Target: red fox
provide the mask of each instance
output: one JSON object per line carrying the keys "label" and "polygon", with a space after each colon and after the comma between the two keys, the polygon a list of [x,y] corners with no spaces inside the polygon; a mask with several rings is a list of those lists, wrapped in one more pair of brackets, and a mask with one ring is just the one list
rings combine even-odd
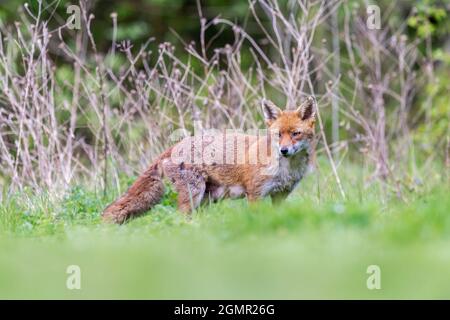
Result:
{"label": "red fox", "polygon": [[251,135],[227,131],[218,133],[196,135],[185,138],[161,154],[121,197],[107,207],[102,214],[103,220],[122,224],[129,219],[145,212],[160,201],[164,193],[163,176],[169,179],[178,195],[178,206],[180,211],[187,213],[195,209],[204,201],[216,201],[222,198],[235,198],[246,197],[250,202],[269,195],[275,203],[284,200],[304,176],[312,158],[315,128],[316,102],[313,97],[308,97],[296,110],[282,111],[270,101],[263,100],[262,107],[265,120],[269,133],[264,135]]}

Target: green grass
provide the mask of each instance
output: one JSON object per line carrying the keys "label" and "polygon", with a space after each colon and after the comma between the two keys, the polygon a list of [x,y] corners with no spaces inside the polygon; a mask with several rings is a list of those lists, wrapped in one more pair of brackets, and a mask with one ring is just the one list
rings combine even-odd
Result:
{"label": "green grass", "polygon": [[[354,168],[349,168],[342,176],[349,200],[342,201],[331,176],[323,173],[309,175],[286,202],[276,207],[266,200],[250,206],[244,200],[224,201],[203,207],[188,218],[175,210],[173,192],[168,191],[163,202],[146,215],[122,226],[102,224],[98,216],[103,208],[116,194],[110,193],[106,199],[86,187],[74,187],[63,199],[52,199],[52,195],[25,193],[4,200],[0,207],[0,298],[138,298],[179,299],[250,298],[283,299],[318,298],[450,298],[450,200],[448,187],[423,185],[404,195],[404,202],[394,198],[382,202],[378,184],[364,189],[359,174],[352,174]],[[66,269],[70,264],[81,267],[81,290],[68,290]],[[366,285],[368,265],[378,265],[381,269],[381,290],[369,290]]]}

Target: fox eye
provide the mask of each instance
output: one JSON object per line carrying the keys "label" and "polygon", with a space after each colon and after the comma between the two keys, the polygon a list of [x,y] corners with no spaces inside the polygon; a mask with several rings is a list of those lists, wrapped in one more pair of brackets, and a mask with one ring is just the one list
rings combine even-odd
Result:
{"label": "fox eye", "polygon": [[292,133],[292,137],[293,135],[295,137],[300,135],[302,133],[299,131],[295,131]]}

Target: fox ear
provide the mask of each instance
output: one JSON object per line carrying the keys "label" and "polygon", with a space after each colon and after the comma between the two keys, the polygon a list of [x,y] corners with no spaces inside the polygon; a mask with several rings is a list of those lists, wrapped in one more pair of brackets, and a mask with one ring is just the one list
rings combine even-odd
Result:
{"label": "fox ear", "polygon": [[302,120],[315,120],[317,104],[315,98],[311,96],[310,96],[298,107],[297,111],[299,115]]}
{"label": "fox ear", "polygon": [[265,120],[267,124],[269,124],[276,120],[281,113],[282,111],[272,102],[268,100],[264,99],[263,99],[261,103],[262,103],[262,107]]}

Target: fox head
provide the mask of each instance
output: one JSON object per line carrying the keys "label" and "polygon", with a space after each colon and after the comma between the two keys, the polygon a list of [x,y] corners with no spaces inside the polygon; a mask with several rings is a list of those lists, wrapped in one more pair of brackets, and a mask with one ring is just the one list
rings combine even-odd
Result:
{"label": "fox head", "polygon": [[262,105],[264,117],[269,130],[272,132],[278,133],[278,143],[277,147],[280,155],[286,157],[290,157],[303,150],[308,149],[310,147],[314,137],[316,106],[316,101],[311,95],[295,110],[291,110],[283,111],[276,106],[271,102],[267,100],[263,101]]}

